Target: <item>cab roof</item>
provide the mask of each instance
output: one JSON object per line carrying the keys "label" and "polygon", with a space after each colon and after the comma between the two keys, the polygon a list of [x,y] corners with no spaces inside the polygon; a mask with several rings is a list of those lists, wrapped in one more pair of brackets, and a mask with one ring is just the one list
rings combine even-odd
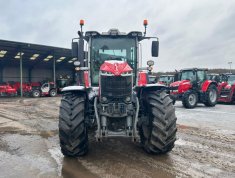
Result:
{"label": "cab roof", "polygon": [[182,71],[192,71],[192,70],[196,71],[200,70],[201,72],[201,70],[208,71],[208,68],[186,68],[184,69],[179,70]]}
{"label": "cab roof", "polygon": [[174,75],[160,75],[160,77],[174,77]]}
{"label": "cab roof", "polygon": [[135,38],[137,37],[139,41],[143,39],[145,39],[149,37],[144,37],[142,32],[138,31],[132,31],[128,33],[122,32],[121,32],[117,29],[113,29],[115,28],[111,29],[107,32],[102,32],[102,33],[95,31],[86,31],[85,34],[85,40],[87,40],[88,41],[90,37],[131,37]]}

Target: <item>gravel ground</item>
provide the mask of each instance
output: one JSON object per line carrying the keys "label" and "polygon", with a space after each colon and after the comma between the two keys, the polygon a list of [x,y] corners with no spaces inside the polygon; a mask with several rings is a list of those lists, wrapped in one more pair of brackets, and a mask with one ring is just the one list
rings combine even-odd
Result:
{"label": "gravel ground", "polygon": [[97,143],[91,133],[90,138],[90,149],[88,155],[79,159],[64,158],[60,151],[58,136],[58,117],[60,98],[55,96],[55,98],[23,99],[18,98],[4,99],[0,99],[0,177],[72,177],[91,178],[95,177],[110,178],[128,177],[133,178],[142,178],[159,177],[163,178],[172,177],[235,177],[235,105],[225,105],[219,104],[212,108],[208,108],[201,105],[194,109],[188,110],[183,108],[180,102],[175,103],[178,128],[177,139],[174,149],[168,155],[155,156],[146,154],[139,145],[131,142],[131,140],[122,138],[112,138],[105,140],[101,143]]}

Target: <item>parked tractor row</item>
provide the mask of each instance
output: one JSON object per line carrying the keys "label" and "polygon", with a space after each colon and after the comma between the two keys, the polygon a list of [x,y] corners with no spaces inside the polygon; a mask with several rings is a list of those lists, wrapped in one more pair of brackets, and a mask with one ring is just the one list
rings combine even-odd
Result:
{"label": "parked tractor row", "polygon": [[[183,69],[179,71],[174,75],[165,76],[165,75],[160,76],[158,82],[164,84],[174,103],[178,100],[182,101],[183,106],[186,108],[192,108],[196,107],[197,103],[202,103],[206,106],[211,107],[215,106],[218,102],[231,103],[235,101],[235,74],[207,74],[208,70],[206,69],[194,68],[189,69]],[[173,80],[169,80],[171,76]]]}
{"label": "parked tractor row", "polygon": [[[67,76],[61,76],[56,80],[56,84],[53,82],[44,81],[42,82],[27,82],[22,83],[22,92],[24,96],[36,97],[47,96],[54,97],[58,94],[56,93],[61,93],[62,89],[71,83],[70,76],[66,75]],[[21,92],[20,86],[21,86],[20,82],[15,82],[9,81],[11,82],[4,82],[0,83],[0,96],[20,96]]]}

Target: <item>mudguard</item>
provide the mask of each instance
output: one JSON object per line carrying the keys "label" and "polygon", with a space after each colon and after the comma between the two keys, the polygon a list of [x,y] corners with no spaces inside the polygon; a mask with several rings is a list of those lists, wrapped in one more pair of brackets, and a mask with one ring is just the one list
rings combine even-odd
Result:
{"label": "mudguard", "polygon": [[213,84],[217,87],[219,85],[215,82],[210,80],[206,80],[202,85],[201,90],[203,91],[201,92],[206,92],[210,85]]}
{"label": "mudguard", "polygon": [[65,87],[62,89],[62,93],[65,92],[73,91],[77,91],[81,92],[86,93],[86,94],[88,97],[90,101],[92,99],[99,95],[99,87],[93,87],[87,88],[83,86],[67,86],[69,87]]}
{"label": "mudguard", "polygon": [[137,86],[133,89],[136,90],[137,94],[139,91],[154,91],[161,90],[165,90],[168,88],[166,86],[162,84],[157,83],[155,84],[148,84],[141,86]]}
{"label": "mudguard", "polygon": [[62,92],[75,91],[85,91],[85,87],[83,86],[66,86],[68,87],[64,87],[62,90]]}

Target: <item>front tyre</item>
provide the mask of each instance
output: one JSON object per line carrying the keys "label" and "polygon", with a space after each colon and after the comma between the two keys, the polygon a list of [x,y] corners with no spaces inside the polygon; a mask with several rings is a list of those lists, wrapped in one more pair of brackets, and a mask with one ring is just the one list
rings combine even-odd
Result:
{"label": "front tyre", "polygon": [[216,86],[214,85],[210,85],[205,94],[205,99],[206,99],[204,104],[206,105],[204,106],[213,107],[217,104],[218,94],[218,90]]}
{"label": "front tyre", "polygon": [[85,102],[85,96],[82,95],[77,93],[70,92],[64,94],[61,101],[59,119],[59,135],[61,150],[63,154],[63,155],[71,157],[77,157],[85,155],[88,151],[88,137],[87,128],[85,124],[85,116],[84,112]]}
{"label": "front tyre", "polygon": [[50,98],[51,97],[55,97],[57,94],[56,89],[51,89],[49,93]]}
{"label": "front tyre", "polygon": [[145,151],[149,153],[156,154],[163,154],[168,152],[171,151],[174,146],[174,143],[176,139],[176,130],[177,132],[176,123],[176,119],[174,105],[173,107],[172,101],[169,96],[163,91],[151,91],[146,94],[146,100],[144,103],[145,107],[146,105],[145,112],[147,115],[148,122],[146,123],[142,123],[139,128],[141,143]]}
{"label": "front tyre", "polygon": [[38,89],[32,91],[32,96],[35,98],[37,98],[41,96],[41,94],[40,90],[36,90]]}
{"label": "front tyre", "polygon": [[182,103],[185,108],[190,109],[195,108],[198,102],[198,96],[196,92],[192,90],[188,90],[190,91],[187,91],[183,94],[182,99]]}

